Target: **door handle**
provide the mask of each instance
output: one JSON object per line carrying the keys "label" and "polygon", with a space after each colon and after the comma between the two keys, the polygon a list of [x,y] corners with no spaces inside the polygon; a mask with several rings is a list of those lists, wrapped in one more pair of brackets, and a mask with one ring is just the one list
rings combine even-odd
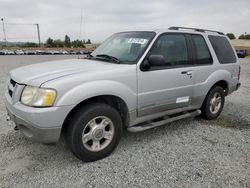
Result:
{"label": "door handle", "polygon": [[191,74],[192,76],[192,71],[182,71],[181,74],[185,74],[190,76]]}

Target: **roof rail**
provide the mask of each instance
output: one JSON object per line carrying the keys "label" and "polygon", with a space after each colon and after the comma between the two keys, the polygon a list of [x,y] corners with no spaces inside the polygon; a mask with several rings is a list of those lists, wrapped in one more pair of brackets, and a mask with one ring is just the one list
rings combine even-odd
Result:
{"label": "roof rail", "polygon": [[207,32],[205,31],[209,32],[213,32],[217,33],[221,35],[224,35],[224,33],[222,32],[212,30],[202,29],[196,28],[182,27],[173,26],[168,28],[170,30],[180,30],[178,29],[192,30],[200,32]]}

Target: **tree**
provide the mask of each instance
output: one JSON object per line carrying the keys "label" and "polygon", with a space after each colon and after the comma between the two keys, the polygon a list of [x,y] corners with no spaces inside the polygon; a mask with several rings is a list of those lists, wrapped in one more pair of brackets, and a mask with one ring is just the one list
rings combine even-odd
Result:
{"label": "tree", "polygon": [[229,38],[229,39],[233,40],[231,39],[236,39],[235,35],[232,33],[228,33],[226,34]]}
{"label": "tree", "polygon": [[89,38],[86,43],[87,44],[91,44],[91,40]]}
{"label": "tree", "polygon": [[64,47],[64,42],[62,40],[58,39],[56,40],[54,40],[54,46],[56,47],[60,47],[58,48]]}
{"label": "tree", "polygon": [[75,40],[71,42],[72,46],[76,48],[80,48],[80,47],[84,48],[85,47],[82,41],[78,40]]}
{"label": "tree", "polygon": [[53,39],[49,38],[48,38],[46,42],[46,46],[50,48],[52,47],[56,47],[55,46]]}
{"label": "tree", "polygon": [[245,34],[247,33],[241,35],[240,34],[239,39],[245,39],[250,40],[250,34]]}
{"label": "tree", "polygon": [[29,47],[33,48],[38,47],[38,44],[37,44],[33,42],[26,42],[22,44],[21,47]]}
{"label": "tree", "polygon": [[64,43],[65,47],[70,48],[71,46],[71,41],[69,36],[67,35],[65,35],[65,38]]}
{"label": "tree", "polygon": [[245,35],[245,39],[250,40],[250,34],[246,34],[248,35]]}

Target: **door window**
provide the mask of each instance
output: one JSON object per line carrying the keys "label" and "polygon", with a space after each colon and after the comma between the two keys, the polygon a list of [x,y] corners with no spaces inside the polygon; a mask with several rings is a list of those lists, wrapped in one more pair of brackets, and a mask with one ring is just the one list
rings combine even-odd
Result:
{"label": "door window", "polygon": [[164,57],[166,64],[166,66],[178,66],[185,65],[189,64],[188,56],[188,52],[187,48],[186,39],[184,35],[180,34],[167,34],[159,37],[155,43],[150,51],[150,55],[161,55]]}

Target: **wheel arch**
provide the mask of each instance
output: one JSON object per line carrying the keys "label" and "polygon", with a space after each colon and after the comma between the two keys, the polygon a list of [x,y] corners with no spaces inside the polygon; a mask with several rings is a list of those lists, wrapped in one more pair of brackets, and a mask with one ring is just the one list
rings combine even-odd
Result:
{"label": "wheel arch", "polygon": [[217,82],[210,88],[208,94],[211,90],[212,89],[217,86],[218,86],[222,87],[225,93],[225,96],[228,94],[229,86],[228,82],[225,80],[221,80]]}
{"label": "wheel arch", "polygon": [[69,125],[69,123],[74,113],[87,104],[94,103],[102,103],[107,104],[115,108],[121,116],[122,122],[123,122],[123,126],[128,126],[130,120],[128,107],[125,101],[121,98],[117,96],[113,95],[101,95],[97,96],[91,97],[82,101],[75,106],[67,115],[62,126],[62,130],[64,131]]}
{"label": "wheel arch", "polygon": [[222,80],[218,81],[211,86],[206,95],[204,99],[203,98],[202,107],[204,103],[210,92],[214,87],[218,86],[222,87],[225,93],[225,96],[227,96],[229,89],[229,85],[227,81],[225,80]]}
{"label": "wheel arch", "polygon": [[227,96],[229,87],[228,82],[225,80],[221,80],[217,82],[212,85],[208,91],[206,97],[210,91],[215,87],[218,86],[222,87],[225,93],[225,96]]}

